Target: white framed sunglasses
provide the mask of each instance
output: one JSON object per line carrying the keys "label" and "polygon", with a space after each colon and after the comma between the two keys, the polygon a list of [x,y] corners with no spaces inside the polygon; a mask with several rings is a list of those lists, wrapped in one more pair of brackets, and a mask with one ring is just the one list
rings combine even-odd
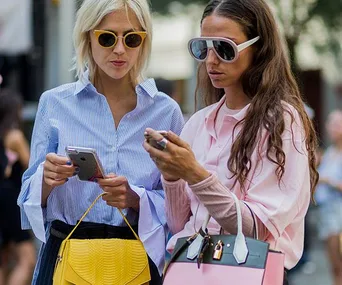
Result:
{"label": "white framed sunglasses", "polygon": [[201,62],[206,60],[208,56],[209,50],[212,49],[215,53],[222,61],[227,63],[231,63],[237,60],[241,51],[250,46],[259,40],[259,36],[238,45],[233,41],[229,39],[220,37],[199,37],[191,39],[188,44],[188,48],[191,55],[194,59]]}

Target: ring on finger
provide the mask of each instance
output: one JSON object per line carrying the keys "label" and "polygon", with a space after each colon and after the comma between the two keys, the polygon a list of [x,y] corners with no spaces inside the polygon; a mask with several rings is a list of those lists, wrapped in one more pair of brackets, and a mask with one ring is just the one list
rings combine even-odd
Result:
{"label": "ring on finger", "polygon": [[166,138],[164,138],[158,141],[157,142],[158,146],[159,144],[163,149],[164,151],[166,149],[168,141]]}

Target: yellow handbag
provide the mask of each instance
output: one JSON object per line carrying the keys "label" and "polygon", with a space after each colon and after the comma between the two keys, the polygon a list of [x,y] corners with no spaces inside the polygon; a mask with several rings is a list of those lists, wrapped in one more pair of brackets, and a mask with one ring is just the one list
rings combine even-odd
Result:
{"label": "yellow handbag", "polygon": [[124,220],[135,236],[136,240],[112,238],[106,239],[70,239],[71,235],[76,229],[100,197],[106,193],[102,193],[94,201],[70,233],[63,241],[60,247],[57,258],[53,278],[53,285],[147,285],[151,279],[147,254],[139,237],[135,232],[120,209],[118,209]]}

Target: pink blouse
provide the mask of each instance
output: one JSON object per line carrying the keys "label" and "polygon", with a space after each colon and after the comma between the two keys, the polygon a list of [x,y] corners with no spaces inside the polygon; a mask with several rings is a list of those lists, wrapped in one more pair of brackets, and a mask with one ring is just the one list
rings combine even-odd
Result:
{"label": "pink blouse", "polygon": [[[209,178],[195,185],[188,185],[185,181],[181,180],[174,182],[163,181],[166,197],[166,210],[168,223],[173,235],[167,246],[168,251],[173,251],[177,238],[192,235],[200,228],[207,211],[216,219],[211,218],[208,225],[209,234],[218,234],[221,227],[232,234],[236,233],[236,210],[230,191],[234,192],[241,201],[245,234],[251,236],[253,228],[253,220],[249,210],[245,204],[252,210],[256,218],[259,238],[268,242],[271,248],[285,253],[285,268],[290,269],[296,265],[302,255],[304,236],[304,220],[310,201],[310,182],[308,158],[305,143],[305,136],[298,113],[290,104],[284,103],[285,108],[294,116],[294,121],[291,125],[291,116],[286,112],[284,113],[285,123],[285,130],[282,135],[283,147],[286,157],[285,172],[280,184],[275,173],[276,165],[267,159],[266,155],[268,134],[263,128],[261,132],[261,140],[251,156],[252,166],[248,176],[245,192],[241,190],[238,183],[233,187],[234,179],[230,178],[232,174],[227,168],[227,164],[233,141],[232,131],[237,122],[243,119],[248,109],[249,105],[236,113],[226,111],[222,116],[221,110],[225,109],[225,97],[217,103],[203,109],[192,116],[183,129],[181,137],[190,144],[197,160],[212,174]],[[241,125],[235,129],[235,137],[241,129]]]}

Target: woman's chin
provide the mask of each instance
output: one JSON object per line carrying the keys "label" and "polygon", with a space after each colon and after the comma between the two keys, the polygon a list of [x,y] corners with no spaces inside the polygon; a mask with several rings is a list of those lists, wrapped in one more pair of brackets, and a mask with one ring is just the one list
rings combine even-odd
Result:
{"label": "woman's chin", "polygon": [[128,71],[125,69],[120,69],[108,68],[104,68],[106,69],[102,69],[106,75],[110,78],[114,80],[120,80],[124,78],[128,75]]}
{"label": "woman's chin", "polygon": [[227,87],[227,85],[222,81],[215,80],[211,80],[212,84],[215,88],[219,89]]}

